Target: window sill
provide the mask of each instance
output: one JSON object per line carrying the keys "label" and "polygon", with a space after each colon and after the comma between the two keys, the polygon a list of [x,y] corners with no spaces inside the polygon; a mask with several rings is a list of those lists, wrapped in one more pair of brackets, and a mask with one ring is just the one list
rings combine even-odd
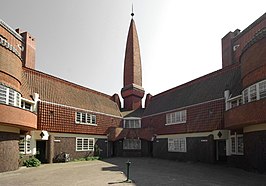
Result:
{"label": "window sill", "polygon": [[97,126],[97,124],[85,123],[77,123],[77,122],[74,124],[86,125],[93,126]]}
{"label": "window sill", "polygon": [[186,124],[186,121],[182,121],[182,122],[171,123],[167,123],[165,124],[166,126],[169,125],[184,124]]}

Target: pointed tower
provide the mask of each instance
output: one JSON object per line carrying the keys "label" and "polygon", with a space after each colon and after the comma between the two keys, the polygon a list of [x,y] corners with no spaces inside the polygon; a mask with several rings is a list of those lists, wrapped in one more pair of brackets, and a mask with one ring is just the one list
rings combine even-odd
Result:
{"label": "pointed tower", "polygon": [[127,110],[134,110],[140,108],[142,108],[142,99],[144,95],[144,90],[142,87],[142,70],[141,65],[140,50],[137,32],[134,20],[133,18],[134,14],[132,13],[132,17],[128,33],[126,48],[124,63],[124,86],[121,91],[122,96],[124,100],[124,109]]}

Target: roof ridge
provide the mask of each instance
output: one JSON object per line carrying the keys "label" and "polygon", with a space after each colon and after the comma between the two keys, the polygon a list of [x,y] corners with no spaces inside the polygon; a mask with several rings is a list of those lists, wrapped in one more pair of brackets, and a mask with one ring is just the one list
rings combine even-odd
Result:
{"label": "roof ridge", "polygon": [[205,80],[213,76],[215,76],[221,74],[238,67],[240,66],[240,63],[235,63],[235,64],[228,66],[225,67],[221,69],[214,71],[210,73],[197,78],[190,81],[177,86],[169,89],[158,94],[151,97],[153,98],[150,99],[155,99],[171,92],[179,89],[184,88]]}
{"label": "roof ridge", "polygon": [[59,81],[67,85],[69,85],[73,87],[78,88],[82,90],[89,91],[92,93],[94,93],[98,95],[103,96],[110,99],[112,96],[109,95],[92,89],[79,85],[69,81],[63,79],[55,76],[53,75],[48,74],[41,71],[35,70],[37,69],[32,69],[27,67],[23,67],[23,70],[30,71],[32,73],[38,74],[39,75],[44,76],[48,78],[53,79],[57,81]]}

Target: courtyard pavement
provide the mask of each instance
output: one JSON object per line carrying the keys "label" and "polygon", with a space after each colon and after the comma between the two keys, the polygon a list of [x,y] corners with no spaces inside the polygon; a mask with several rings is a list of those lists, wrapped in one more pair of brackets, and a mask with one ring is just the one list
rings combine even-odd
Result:
{"label": "courtyard pavement", "polygon": [[[23,167],[16,171],[0,173],[0,186],[17,186],[21,185],[34,186],[83,186],[120,185],[154,186],[158,186],[163,185],[172,186],[195,186],[193,185],[208,186],[266,186],[266,174],[260,174],[249,172],[243,170],[220,165],[198,163],[173,161],[149,158],[112,158],[101,161],[97,160],[93,161],[75,162],[51,164],[45,164],[35,168],[27,168]],[[132,162],[130,166],[130,178],[133,183],[125,183],[126,163],[129,159]]]}

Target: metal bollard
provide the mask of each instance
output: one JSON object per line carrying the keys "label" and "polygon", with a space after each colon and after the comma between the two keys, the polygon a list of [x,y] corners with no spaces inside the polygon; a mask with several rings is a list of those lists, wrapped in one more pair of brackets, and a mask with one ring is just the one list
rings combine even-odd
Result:
{"label": "metal bollard", "polygon": [[131,162],[129,160],[126,162],[127,168],[127,177],[126,182],[127,182],[131,181],[129,179],[129,169]]}

